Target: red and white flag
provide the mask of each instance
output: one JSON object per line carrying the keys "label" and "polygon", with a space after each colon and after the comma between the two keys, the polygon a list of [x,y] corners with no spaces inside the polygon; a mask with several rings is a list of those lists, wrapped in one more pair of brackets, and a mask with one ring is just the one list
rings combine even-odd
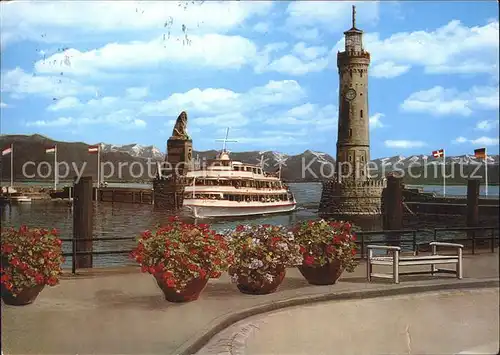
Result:
{"label": "red and white flag", "polygon": [[2,156],[7,155],[12,153],[12,147],[9,147],[2,150]]}
{"label": "red and white flag", "polygon": [[45,149],[45,152],[48,153],[55,153],[56,151],[56,146],[52,146],[54,147],[49,147]]}
{"label": "red and white flag", "polygon": [[94,145],[96,146],[89,146],[88,149],[88,153],[93,154],[95,154],[99,152],[99,145]]}
{"label": "red and white flag", "polygon": [[444,155],[444,149],[440,149],[440,150],[433,151],[432,153],[433,157],[437,158],[445,156]]}

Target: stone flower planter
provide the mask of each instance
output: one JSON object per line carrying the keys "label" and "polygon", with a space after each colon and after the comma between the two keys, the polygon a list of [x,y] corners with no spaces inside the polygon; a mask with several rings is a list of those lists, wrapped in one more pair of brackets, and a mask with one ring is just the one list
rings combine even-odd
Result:
{"label": "stone flower planter", "polygon": [[16,296],[15,296],[8,290],[2,285],[1,288],[1,297],[5,304],[10,305],[17,306],[21,306],[28,305],[34,302],[39,294],[43,289],[45,285],[36,285],[36,286],[24,289]]}
{"label": "stone flower planter", "polygon": [[154,275],[156,281],[158,285],[163,292],[166,300],[170,302],[187,302],[197,300],[202,292],[206,286],[208,282],[208,276],[205,278],[196,278],[189,282],[184,289],[180,290],[178,293],[175,288],[167,285],[163,278],[163,273],[159,273]]}
{"label": "stone flower planter", "polygon": [[341,275],[343,271],[343,269],[339,260],[334,260],[333,262],[326,264],[322,266],[312,266],[302,265],[297,267],[301,273],[310,284],[315,285],[334,285]]}
{"label": "stone flower planter", "polygon": [[242,293],[249,294],[258,295],[274,293],[282,282],[287,271],[283,268],[282,270],[278,271],[273,276],[273,280],[270,282],[263,277],[258,280],[250,280],[248,276],[238,275],[237,280],[237,287]]}

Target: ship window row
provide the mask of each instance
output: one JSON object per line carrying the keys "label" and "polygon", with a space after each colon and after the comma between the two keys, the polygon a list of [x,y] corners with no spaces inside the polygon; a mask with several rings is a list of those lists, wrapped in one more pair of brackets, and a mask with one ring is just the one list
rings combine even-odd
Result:
{"label": "ship window row", "polygon": [[234,166],[233,165],[234,171],[244,171],[251,172],[255,174],[262,174],[262,169],[254,167],[242,166]]}
{"label": "ship window row", "polygon": [[270,181],[248,180],[227,180],[221,179],[223,180],[205,179],[196,179],[195,186],[231,186],[237,188],[259,188],[280,189],[285,187],[278,181]]}
{"label": "ship window row", "polygon": [[[292,195],[285,194],[269,195],[248,195],[240,194],[236,195],[230,194],[195,194],[194,197],[196,199],[222,200],[230,201],[243,202],[267,202],[288,201],[292,201],[293,199]],[[184,199],[191,199],[193,198],[193,194],[185,194]]]}

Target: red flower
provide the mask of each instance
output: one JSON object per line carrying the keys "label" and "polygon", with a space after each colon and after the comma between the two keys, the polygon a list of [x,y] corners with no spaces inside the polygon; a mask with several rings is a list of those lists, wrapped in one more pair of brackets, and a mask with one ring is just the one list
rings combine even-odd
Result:
{"label": "red flower", "polygon": [[312,255],[308,255],[304,257],[304,264],[309,266],[313,264],[314,262],[314,257]]}
{"label": "red flower", "polygon": [[175,280],[174,280],[170,278],[166,280],[166,283],[168,287],[174,287],[176,283]]}
{"label": "red flower", "polygon": [[244,230],[244,226],[242,225],[238,225],[235,230],[237,231],[235,232],[240,232]]}
{"label": "red flower", "polygon": [[306,248],[302,246],[299,246],[300,252],[301,254],[302,252],[302,254],[306,252]]}
{"label": "red flower", "polygon": [[204,269],[200,269],[199,271],[200,277],[204,279],[206,277],[207,273]]}
{"label": "red flower", "polygon": [[58,280],[55,277],[51,276],[47,281],[48,285],[52,286],[56,285]]}
{"label": "red flower", "polygon": [[220,272],[211,272],[210,274],[210,278],[218,278],[220,277],[222,273]]}
{"label": "red flower", "polygon": [[144,266],[141,266],[141,272],[146,273],[148,271],[148,267],[146,265],[142,265]]}
{"label": "red flower", "polygon": [[35,277],[35,282],[39,285],[43,284],[44,283],[44,279],[43,275],[39,274],[36,274]]}

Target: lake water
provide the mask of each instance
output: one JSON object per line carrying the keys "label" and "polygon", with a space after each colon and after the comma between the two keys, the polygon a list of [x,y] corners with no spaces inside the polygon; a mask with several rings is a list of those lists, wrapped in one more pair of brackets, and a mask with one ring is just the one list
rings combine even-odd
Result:
{"label": "lake water", "polygon": [[[163,211],[156,210],[153,205],[138,205],[123,203],[102,203],[94,205],[94,237],[132,237],[137,236],[143,231],[159,224],[167,223],[169,215]],[[26,225],[33,227],[56,228],[60,231],[61,238],[71,238],[73,218],[71,208],[64,202],[50,202],[34,202],[30,204],[17,204],[2,206],[1,213],[2,227]],[[317,208],[321,195],[321,183],[297,183],[289,185],[296,198],[298,206],[296,211],[286,214],[254,217],[250,218],[204,220],[203,223],[210,223],[213,229],[219,231],[245,223],[258,224],[268,223],[270,224],[290,226],[302,221],[317,218]],[[94,241],[95,250],[130,249],[134,246],[134,241]],[[126,255],[100,255],[94,257],[95,265],[122,263],[128,260]],[[373,220],[369,221],[353,221],[364,230],[371,229],[382,229],[380,220]],[[464,195],[467,187],[459,186],[449,186],[446,194]],[[432,227],[438,224],[436,220],[424,221],[418,220],[411,223],[419,228]],[[438,191],[439,186],[426,186],[425,191]],[[498,187],[490,187],[490,194],[495,193],[498,197]],[[65,252],[70,252],[70,243],[64,243]],[[439,219],[447,225],[452,225],[456,222],[450,220],[445,223],[443,219]],[[421,238],[427,238],[431,236],[427,234]],[[408,227],[416,228],[409,223]],[[145,187],[142,185],[134,185],[138,187]]]}

